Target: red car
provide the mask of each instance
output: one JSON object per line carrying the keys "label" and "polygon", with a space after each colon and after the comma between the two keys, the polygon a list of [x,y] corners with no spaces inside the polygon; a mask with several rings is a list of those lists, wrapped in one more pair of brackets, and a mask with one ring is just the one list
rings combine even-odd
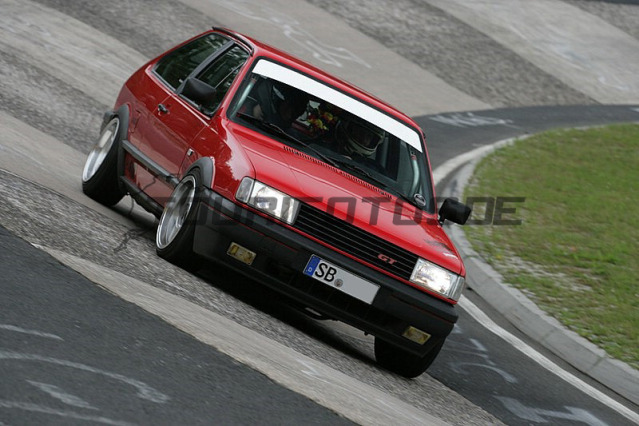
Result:
{"label": "red car", "polygon": [[461,258],[441,226],[445,219],[463,224],[471,212],[465,205],[447,199],[437,213],[432,177],[422,131],[410,118],[361,90],[283,52],[229,30],[215,28],[180,45],[141,67],[123,86],[113,110],[105,114],[100,137],[88,157],[82,176],[84,193],[105,205],[115,205],[126,193],[159,218],[156,241],[158,255],[186,268],[195,268],[204,261],[222,263],[294,299],[316,317],[340,320],[375,336],[375,354],[379,365],[409,378],[422,374],[436,357],[458,317],[455,306],[464,285],[465,270]]}

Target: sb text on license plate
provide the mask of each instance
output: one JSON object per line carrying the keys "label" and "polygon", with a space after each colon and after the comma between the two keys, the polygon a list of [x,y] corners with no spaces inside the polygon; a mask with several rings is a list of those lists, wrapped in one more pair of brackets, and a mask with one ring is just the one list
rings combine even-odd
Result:
{"label": "sb text on license plate", "polygon": [[366,303],[371,304],[375,297],[380,286],[370,282],[326,261],[315,255],[312,255],[304,269],[303,273],[327,285],[329,285]]}

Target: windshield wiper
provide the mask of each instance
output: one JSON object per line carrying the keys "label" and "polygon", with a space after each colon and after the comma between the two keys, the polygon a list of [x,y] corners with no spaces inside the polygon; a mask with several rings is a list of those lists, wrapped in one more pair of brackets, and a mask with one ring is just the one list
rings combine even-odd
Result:
{"label": "windshield wiper", "polygon": [[[256,125],[261,128],[282,137],[292,142],[307,148],[312,151],[321,159],[334,167],[341,169],[346,168],[365,178],[365,179],[373,182],[383,189],[389,191],[415,206],[421,209],[425,206],[425,202],[420,202],[416,200],[417,196],[422,194],[417,194],[413,197],[404,194],[373,175],[365,169],[351,162],[338,158],[332,156],[328,156],[307,143],[302,141],[290,134],[274,123],[266,121],[260,118],[255,117],[249,114],[239,112],[235,115]],[[423,200],[423,196],[420,198]]]}
{"label": "windshield wiper", "polygon": [[335,163],[357,173],[358,174],[374,182],[380,186],[384,189],[391,189],[388,184],[372,175],[372,174],[363,168],[359,166],[348,161],[331,156],[330,159]]}
{"label": "windshield wiper", "polygon": [[338,167],[337,163],[332,158],[327,156],[312,146],[288,133],[276,124],[264,120],[245,113],[237,113],[236,115],[243,119],[257,125],[261,128],[271,132],[288,140],[309,149],[321,159],[334,167]]}
{"label": "windshield wiper", "polygon": [[411,197],[405,194],[376,177],[363,168],[348,161],[333,157],[329,158],[336,163],[349,169],[364,177],[368,180],[373,182],[385,190],[389,191],[415,206],[422,209],[425,205],[425,202],[421,202],[416,199],[418,195],[423,201],[423,197],[421,194],[415,194],[415,196]]}

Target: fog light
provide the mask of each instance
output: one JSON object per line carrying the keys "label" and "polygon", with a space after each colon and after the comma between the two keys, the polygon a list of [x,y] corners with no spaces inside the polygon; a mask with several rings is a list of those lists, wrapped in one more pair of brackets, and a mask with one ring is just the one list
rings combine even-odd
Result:
{"label": "fog light", "polygon": [[421,345],[425,343],[431,336],[431,335],[416,328],[412,326],[406,328],[402,336]]}
{"label": "fog light", "polygon": [[257,254],[233,242],[230,245],[227,251],[227,254],[232,257],[248,265],[251,265],[255,258]]}

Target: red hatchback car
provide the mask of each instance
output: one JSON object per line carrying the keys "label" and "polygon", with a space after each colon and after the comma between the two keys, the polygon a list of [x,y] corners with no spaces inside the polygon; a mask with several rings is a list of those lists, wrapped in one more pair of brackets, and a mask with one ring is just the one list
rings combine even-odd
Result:
{"label": "red hatchback car", "polygon": [[220,262],[292,298],[316,317],[340,320],[375,336],[375,354],[379,365],[409,378],[422,374],[436,357],[458,318],[455,307],[464,285],[465,270],[461,258],[441,226],[445,219],[464,224],[471,210],[453,200],[446,200],[437,214],[433,184],[423,134],[411,119],[353,86],[269,46],[229,30],[215,28],[180,45],[143,66],[124,84],[113,110],[105,114],[100,137],[88,157],[82,176],[84,193],[105,205],[115,205],[126,193],[159,218],[156,237],[157,254],[174,263],[191,269],[203,261]]}

